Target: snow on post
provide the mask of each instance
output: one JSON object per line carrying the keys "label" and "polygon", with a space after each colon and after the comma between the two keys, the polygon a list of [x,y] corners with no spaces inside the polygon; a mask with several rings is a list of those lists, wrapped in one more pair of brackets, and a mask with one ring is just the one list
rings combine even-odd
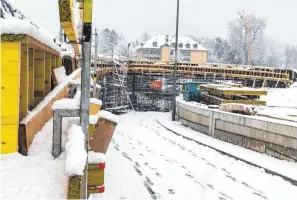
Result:
{"label": "snow on post", "polygon": [[52,104],[52,108],[53,110],[60,109],[78,109],[80,107],[81,91],[79,90],[78,89],[73,99],[68,98],[64,98],[60,100],[55,101],[53,105]]}
{"label": "snow on post", "polygon": [[88,154],[88,164],[94,164],[105,163],[106,158],[105,154],[92,151],[89,151]]}
{"label": "snow on post", "polygon": [[87,158],[87,154],[84,147],[84,134],[81,127],[82,126],[72,125],[70,129],[68,131],[68,140],[65,146],[66,152],[65,169],[66,173],[68,176],[72,176],[79,175],[79,176],[83,175],[83,171],[86,163]]}
{"label": "snow on post", "polygon": [[91,98],[90,101],[91,104],[94,104],[102,106],[102,101],[96,98]]}
{"label": "snow on post", "polygon": [[98,117],[101,118],[108,120],[117,124],[118,124],[118,116],[115,115],[110,112],[103,110],[98,113]]}

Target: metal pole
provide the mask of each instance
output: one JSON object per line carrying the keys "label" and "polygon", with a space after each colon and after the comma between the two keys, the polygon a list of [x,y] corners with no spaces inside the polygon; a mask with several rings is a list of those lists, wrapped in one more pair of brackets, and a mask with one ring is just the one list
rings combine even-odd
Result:
{"label": "metal pole", "polygon": [[96,98],[96,88],[97,72],[97,59],[98,51],[97,53],[98,47],[98,31],[99,30],[95,29],[95,48],[94,63],[94,75],[96,75],[96,78],[93,83],[93,97]]}
{"label": "metal pole", "polygon": [[172,105],[172,121],[175,121],[176,109],[176,78],[177,62],[178,45],[178,35],[179,19],[179,0],[177,0],[177,8],[176,25],[176,33],[175,50],[175,57],[174,74],[174,79],[173,83],[174,82],[173,88]]}
{"label": "metal pole", "polygon": [[[82,58],[83,62],[81,78],[81,91],[80,120],[81,126],[83,131],[85,135],[84,141],[85,145],[85,150],[88,154],[89,138],[88,130],[89,124],[89,116],[90,94],[90,75],[91,57],[91,53],[92,21],[92,0],[84,0],[83,11],[83,26],[82,49]],[[81,194],[81,199],[87,199],[87,194],[88,160],[88,156],[87,158],[82,179]]]}
{"label": "metal pole", "polygon": [[128,59],[127,60],[129,64],[130,52],[131,51],[129,51],[131,43],[129,43],[128,46]]}

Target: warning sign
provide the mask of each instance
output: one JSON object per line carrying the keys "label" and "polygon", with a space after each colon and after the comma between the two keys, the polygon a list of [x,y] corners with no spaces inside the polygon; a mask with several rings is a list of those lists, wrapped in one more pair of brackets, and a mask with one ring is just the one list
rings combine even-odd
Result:
{"label": "warning sign", "polygon": [[161,89],[162,87],[162,81],[160,80],[155,80],[151,82],[151,88],[154,89]]}

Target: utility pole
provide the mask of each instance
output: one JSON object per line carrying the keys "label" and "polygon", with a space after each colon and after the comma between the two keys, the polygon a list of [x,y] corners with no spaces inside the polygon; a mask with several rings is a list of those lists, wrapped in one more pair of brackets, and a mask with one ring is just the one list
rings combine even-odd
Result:
{"label": "utility pole", "polygon": [[177,0],[177,7],[176,24],[176,29],[175,52],[175,56],[174,73],[174,81],[173,88],[172,105],[172,121],[175,121],[176,109],[176,86],[177,86],[176,82],[176,78],[177,62],[178,45],[178,35],[179,19],[179,0]]}
{"label": "utility pole", "polygon": [[96,89],[97,72],[97,61],[98,51],[97,53],[98,49],[98,29],[95,29],[95,48],[94,63],[94,78],[96,74],[96,78],[94,79],[93,86],[93,97],[96,98],[96,91],[97,87]]}
{"label": "utility pole", "polygon": [[248,50],[247,55],[247,64],[250,65],[251,65],[252,57],[251,59],[252,49],[252,44],[251,25],[250,20],[246,14],[244,10],[243,11],[239,11],[238,13],[240,17],[244,22],[245,26],[245,30],[247,34],[247,46]]}
{"label": "utility pole", "polygon": [[[85,136],[84,141],[85,150],[88,154],[89,138],[88,130],[89,126],[89,117],[90,95],[90,74],[91,58],[91,54],[92,22],[92,0],[83,0],[83,24],[82,47],[82,62],[83,60],[81,79],[81,92],[80,119],[80,123]],[[82,178],[81,195],[81,199],[87,199],[87,188],[88,166],[88,156],[86,160],[83,176]]]}

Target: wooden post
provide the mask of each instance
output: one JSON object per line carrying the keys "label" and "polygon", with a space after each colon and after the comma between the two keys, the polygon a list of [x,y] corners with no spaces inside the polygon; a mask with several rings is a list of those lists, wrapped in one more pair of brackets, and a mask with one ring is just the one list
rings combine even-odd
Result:
{"label": "wooden post", "polygon": [[35,106],[44,98],[45,94],[45,52],[43,51],[35,50],[34,65],[34,106]]}
{"label": "wooden post", "polygon": [[34,50],[33,48],[29,48],[29,57],[28,61],[29,65],[28,69],[29,71],[29,76],[28,80],[29,84],[28,93],[28,110],[32,110],[34,107],[34,53],[35,55]]}
{"label": "wooden post", "polygon": [[51,90],[51,71],[52,63],[51,65],[52,59],[52,55],[46,53],[45,56],[45,95],[47,95]]}
{"label": "wooden post", "polygon": [[29,55],[28,48],[28,44],[21,44],[21,54],[20,81],[21,82],[20,87],[20,100],[19,104],[20,110],[20,114],[19,119],[21,120],[27,115],[28,109],[29,100],[28,99],[29,79],[29,66],[28,68],[29,63],[29,59],[28,53]]}

